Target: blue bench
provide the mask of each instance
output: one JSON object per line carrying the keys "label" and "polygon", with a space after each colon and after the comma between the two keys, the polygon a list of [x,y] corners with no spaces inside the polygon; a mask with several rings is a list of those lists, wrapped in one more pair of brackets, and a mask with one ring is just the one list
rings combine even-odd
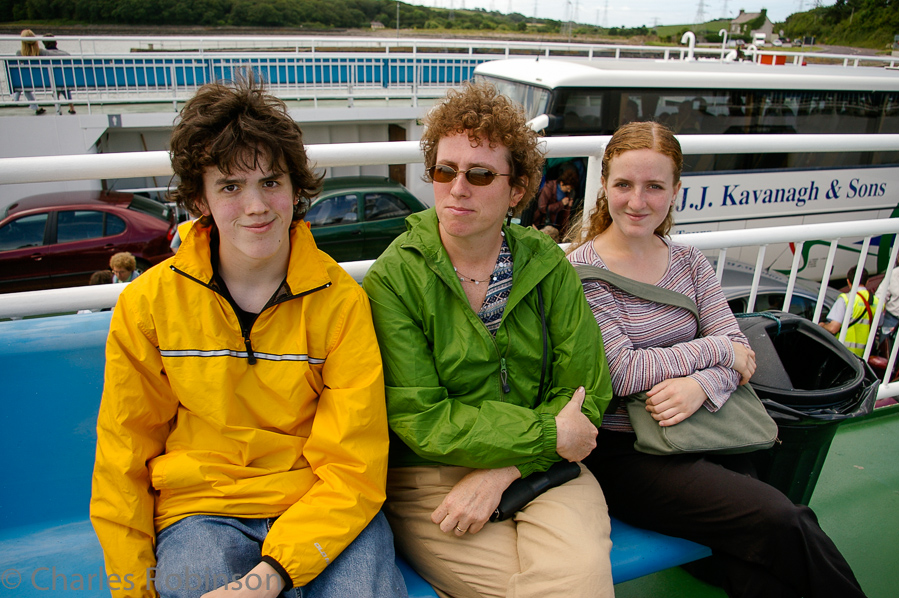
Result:
{"label": "blue bench", "polygon": [[6,61],[7,78],[11,92],[41,90],[105,90],[168,89],[175,87],[195,87],[211,81],[209,61],[201,58],[43,58],[29,60],[15,59]]}
{"label": "blue bench", "polygon": [[[19,597],[56,595],[64,591],[79,590],[78,596],[109,596],[104,579],[102,552],[87,517],[95,446],[95,426],[103,382],[104,349],[111,313],[100,313],[0,322],[0,356],[3,396],[0,454],[6,455],[5,475],[0,478],[0,569],[6,590],[19,583],[12,595]],[[707,547],[632,527],[614,520],[612,562],[614,582],[619,583],[710,555]],[[398,559],[412,598],[437,597],[429,585],[407,565]]]}
{"label": "blue bench", "polygon": [[212,81],[233,78],[235,69],[249,66],[263,79],[274,86],[321,86],[354,84],[379,85],[385,89],[392,85],[411,86],[419,76],[422,84],[457,85],[471,78],[476,65],[482,59],[462,58],[417,59],[399,57],[323,58],[307,55],[291,55],[287,57],[274,54],[270,56],[230,58],[210,57],[185,57],[167,58],[148,56],[121,58],[44,57],[27,59],[8,59],[5,64],[10,93],[25,91],[101,90],[118,91],[149,89],[193,88]]}

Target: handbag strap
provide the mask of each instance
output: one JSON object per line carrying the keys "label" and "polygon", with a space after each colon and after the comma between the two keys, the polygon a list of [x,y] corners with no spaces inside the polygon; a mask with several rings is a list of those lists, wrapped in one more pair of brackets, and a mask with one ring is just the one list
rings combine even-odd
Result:
{"label": "handbag strap", "polygon": [[[670,305],[686,309],[696,318],[697,330],[699,330],[700,320],[697,306],[692,299],[681,293],[646,283],[637,281],[596,266],[583,264],[575,264],[574,267],[581,281],[600,280],[616,287],[636,297],[662,304]],[[607,412],[616,412],[622,398],[614,395],[612,400],[607,407]]]}
{"label": "handbag strap", "polygon": [[681,293],[650,284],[637,281],[596,266],[577,263],[574,267],[581,281],[598,280],[608,283],[633,296],[662,304],[670,305],[687,309],[696,319],[698,326],[700,319],[696,303],[689,297]]}

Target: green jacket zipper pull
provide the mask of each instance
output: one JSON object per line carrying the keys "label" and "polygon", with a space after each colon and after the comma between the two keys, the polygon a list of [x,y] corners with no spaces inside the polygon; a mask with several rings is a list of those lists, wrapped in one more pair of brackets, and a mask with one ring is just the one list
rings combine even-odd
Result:
{"label": "green jacket zipper pull", "polygon": [[505,359],[501,357],[501,375],[502,389],[505,394],[510,393],[511,389],[507,382],[508,373],[507,372]]}

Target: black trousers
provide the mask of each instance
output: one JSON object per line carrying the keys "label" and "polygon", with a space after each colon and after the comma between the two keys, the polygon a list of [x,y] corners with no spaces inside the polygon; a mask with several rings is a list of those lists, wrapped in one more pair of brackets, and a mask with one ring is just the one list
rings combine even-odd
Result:
{"label": "black trousers", "polygon": [[655,456],[633,450],[634,434],[601,430],[597,440],[597,449],[583,462],[598,478],[606,497],[610,514],[632,525],[687,539],[710,547],[722,570],[724,589],[730,597],[787,598],[851,598],[865,596],[849,565],[831,540],[820,527],[813,511],[805,506],[792,504],[780,491],[756,479],[754,468],[746,455],[710,456],[681,455]]}

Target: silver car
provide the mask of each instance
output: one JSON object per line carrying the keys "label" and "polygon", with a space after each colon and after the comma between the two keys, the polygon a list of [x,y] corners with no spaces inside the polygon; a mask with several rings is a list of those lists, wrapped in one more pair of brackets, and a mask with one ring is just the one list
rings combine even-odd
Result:
{"label": "silver car", "polygon": [[[723,274],[722,287],[731,309],[735,313],[746,313],[755,267],[750,264],[727,259]],[[782,310],[789,278],[775,271],[763,271],[760,278],[754,311]],[[818,284],[797,278],[792,297],[789,312],[809,319],[813,318],[818,297]],[[821,318],[823,319],[840,294],[834,288],[827,288]],[[711,259],[712,268],[717,268],[717,259]]]}

